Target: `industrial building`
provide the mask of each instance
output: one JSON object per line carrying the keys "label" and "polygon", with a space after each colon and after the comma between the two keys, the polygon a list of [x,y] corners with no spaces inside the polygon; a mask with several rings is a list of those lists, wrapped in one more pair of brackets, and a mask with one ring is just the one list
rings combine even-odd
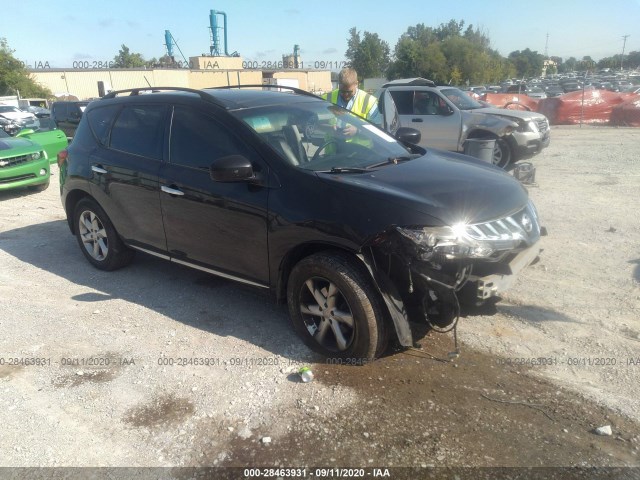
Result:
{"label": "industrial building", "polygon": [[[92,62],[88,61],[74,62],[74,68],[58,69],[35,69],[28,71],[34,80],[48,89],[57,96],[65,94],[74,96],[81,100],[96,98],[102,96],[109,91],[136,88],[169,86],[199,89],[210,87],[232,86],[241,84],[294,86],[312,92],[320,94],[332,90],[331,70],[304,69],[299,46],[295,44],[293,54],[283,54],[283,61],[275,64],[271,62],[245,61],[237,52],[229,53],[227,43],[227,15],[223,12],[211,10],[209,16],[210,28],[210,55],[193,56],[187,61],[169,30],[165,30],[166,63],[160,68],[138,68],[134,69],[112,68],[105,68],[104,62]],[[176,60],[175,50],[178,51],[182,60]],[[223,16],[223,27],[218,22],[219,16]],[[220,39],[221,30],[223,34],[223,43]]]}

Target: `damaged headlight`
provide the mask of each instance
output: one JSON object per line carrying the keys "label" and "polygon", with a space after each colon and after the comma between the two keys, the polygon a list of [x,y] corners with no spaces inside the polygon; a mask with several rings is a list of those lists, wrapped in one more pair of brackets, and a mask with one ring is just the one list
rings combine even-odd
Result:
{"label": "damaged headlight", "polygon": [[516,129],[520,132],[528,132],[539,133],[539,129],[537,123],[533,120],[527,121],[521,120],[519,121],[518,122],[518,129]]}
{"label": "damaged headlight", "polygon": [[410,240],[418,247],[422,260],[430,260],[436,257],[444,258],[449,260],[467,258],[474,259],[487,259],[493,256],[495,252],[514,250],[525,240],[525,234],[519,226],[505,227],[502,232],[492,227],[491,236],[484,233],[483,228],[488,224],[472,225],[461,223],[452,226],[434,227],[425,227],[418,229],[397,227],[397,231],[404,237]]}

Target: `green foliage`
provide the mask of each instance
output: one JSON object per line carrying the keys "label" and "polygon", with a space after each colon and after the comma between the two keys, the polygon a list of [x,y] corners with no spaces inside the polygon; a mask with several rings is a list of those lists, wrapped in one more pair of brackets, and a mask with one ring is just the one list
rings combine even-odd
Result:
{"label": "green foliage", "polygon": [[384,75],[389,65],[389,57],[390,49],[388,43],[381,40],[377,34],[365,31],[361,40],[359,32],[354,27],[349,30],[348,48],[345,54],[350,66],[358,72],[358,78],[362,80],[366,78],[380,77]]}
{"label": "green foliage", "polygon": [[515,51],[510,53],[508,57],[515,67],[516,71],[516,77],[520,78],[540,76],[544,65],[545,56],[536,51],[532,51],[528,48],[522,51]]}
{"label": "green foliage", "polygon": [[600,60],[597,64],[597,68],[604,68],[619,69],[621,65],[625,68],[635,69],[640,67],[640,51],[633,51],[626,55],[615,55],[611,57],[607,57]]}
{"label": "green foliage", "polygon": [[128,47],[123,44],[117,55],[114,58],[114,68],[139,68],[147,66],[147,62],[146,62],[141,54],[137,53],[131,53]]}
{"label": "green foliage", "polygon": [[478,29],[470,25],[463,31],[465,22],[452,20],[434,29],[421,24],[409,27],[396,44],[394,61],[390,65],[386,75],[391,79],[398,78],[424,77],[440,83],[481,83],[496,82],[513,74],[514,68],[496,52],[489,48],[490,42],[488,37]]}
{"label": "green foliage", "polygon": [[5,38],[0,38],[0,95],[17,95],[19,91],[20,97],[48,97],[52,95],[50,90],[36,83],[27,71],[23,64],[13,56],[13,50],[11,50]]}

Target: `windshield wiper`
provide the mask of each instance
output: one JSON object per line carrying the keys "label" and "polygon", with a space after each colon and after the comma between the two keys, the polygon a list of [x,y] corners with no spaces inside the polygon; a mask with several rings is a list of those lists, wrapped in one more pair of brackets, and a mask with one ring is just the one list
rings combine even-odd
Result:
{"label": "windshield wiper", "polygon": [[388,157],[386,161],[368,166],[367,169],[371,169],[383,166],[389,165],[393,165],[420,157],[422,155],[416,154],[408,156],[396,156]]}
{"label": "windshield wiper", "polygon": [[328,171],[324,171],[324,173],[364,173],[368,172],[368,170],[363,168],[353,167],[333,167]]}

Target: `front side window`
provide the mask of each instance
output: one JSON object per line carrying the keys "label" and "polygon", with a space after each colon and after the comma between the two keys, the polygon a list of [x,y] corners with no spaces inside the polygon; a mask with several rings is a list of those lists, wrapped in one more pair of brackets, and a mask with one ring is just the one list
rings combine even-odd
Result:
{"label": "front side window", "polygon": [[236,154],[252,158],[246,146],[225,127],[210,116],[191,108],[175,107],[171,129],[170,158],[171,163],[188,167],[207,170],[215,159],[226,156]]}
{"label": "front side window", "polygon": [[451,87],[451,88],[440,89],[440,93],[447,97],[447,98],[461,110],[470,110],[474,109],[483,108],[483,105],[478,102],[474,100],[462,91],[456,88]]}
{"label": "front side window", "polygon": [[110,148],[158,160],[162,159],[166,106],[162,105],[131,105],[123,108],[116,120],[111,131]]}

